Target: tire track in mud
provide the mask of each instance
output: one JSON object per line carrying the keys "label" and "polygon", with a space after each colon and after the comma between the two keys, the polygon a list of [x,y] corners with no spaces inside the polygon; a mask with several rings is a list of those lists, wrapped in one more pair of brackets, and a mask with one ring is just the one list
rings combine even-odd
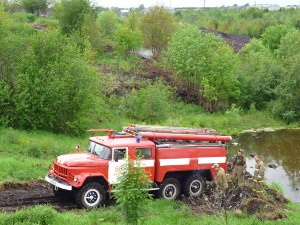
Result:
{"label": "tire track in mud", "polygon": [[52,187],[43,181],[30,181],[26,183],[4,183],[1,185],[0,196],[0,211],[5,212],[13,212],[26,207],[33,207],[39,205],[46,205],[46,204],[50,205],[55,209],[59,211],[65,211],[70,210],[78,208],[77,207],[72,197],[67,196],[63,198],[58,198],[54,196],[52,191]]}

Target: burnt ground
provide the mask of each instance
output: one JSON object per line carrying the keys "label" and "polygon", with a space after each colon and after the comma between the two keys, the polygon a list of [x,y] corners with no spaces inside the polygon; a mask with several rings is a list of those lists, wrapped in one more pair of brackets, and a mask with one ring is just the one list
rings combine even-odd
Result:
{"label": "burnt ground", "polygon": [[220,37],[233,48],[235,52],[237,52],[241,50],[244,46],[245,45],[250,42],[251,39],[248,37],[235,34],[230,34],[224,33],[219,31],[206,28],[202,27],[199,28],[202,32],[207,33],[211,33],[215,35]]}

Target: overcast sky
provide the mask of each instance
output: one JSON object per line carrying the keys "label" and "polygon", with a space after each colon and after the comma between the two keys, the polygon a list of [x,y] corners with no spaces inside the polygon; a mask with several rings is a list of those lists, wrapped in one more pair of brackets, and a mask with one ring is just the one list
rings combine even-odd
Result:
{"label": "overcast sky", "polygon": [[[142,4],[146,7],[157,5],[163,5],[167,7],[171,6],[174,7],[204,7],[204,0],[91,0],[98,5],[106,7],[110,7],[114,6],[118,7],[123,8],[137,7]],[[258,4],[277,4],[281,6],[292,5],[299,5],[300,0],[205,0],[206,7],[212,7],[225,5],[226,6],[231,6],[235,4],[239,5],[243,5],[247,3],[251,5]]]}

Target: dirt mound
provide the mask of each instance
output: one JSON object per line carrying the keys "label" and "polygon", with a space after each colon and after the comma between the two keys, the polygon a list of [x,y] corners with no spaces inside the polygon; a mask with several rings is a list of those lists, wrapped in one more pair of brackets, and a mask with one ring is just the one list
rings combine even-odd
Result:
{"label": "dirt mound", "polygon": [[221,198],[220,194],[211,187],[210,187],[204,192],[202,196],[195,198],[188,198],[182,197],[182,201],[186,203],[189,207],[192,212],[196,215],[207,214],[220,216],[224,216],[224,211],[230,210],[238,214],[254,215],[261,220],[275,220],[284,218],[288,218],[284,211],[285,209],[285,204],[287,201],[279,192],[273,189],[266,189],[266,194],[259,198],[257,198],[255,194],[249,186],[245,186],[242,190],[235,188],[230,189],[224,192]]}
{"label": "dirt mound", "polygon": [[282,205],[276,204],[276,202],[272,200],[263,198],[248,198],[250,199],[245,199],[241,208],[245,212],[250,215],[255,215],[258,219],[263,220],[275,220],[280,219],[287,218],[287,216],[284,212],[283,209],[284,209]]}
{"label": "dirt mound", "polygon": [[215,30],[209,29],[202,27],[199,28],[202,32],[207,33],[211,33],[222,38],[222,39],[232,47],[233,47],[234,51],[237,52],[241,50],[244,46],[245,45],[250,42],[251,39],[249,37],[233,34],[228,34]]}

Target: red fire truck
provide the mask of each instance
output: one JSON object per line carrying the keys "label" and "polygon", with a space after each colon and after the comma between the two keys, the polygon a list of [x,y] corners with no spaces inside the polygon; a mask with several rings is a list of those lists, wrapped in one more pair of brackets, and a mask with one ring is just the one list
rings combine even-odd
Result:
{"label": "red fire truck", "polygon": [[138,160],[140,166],[144,168],[148,173],[153,184],[152,190],[157,190],[160,197],[171,200],[177,199],[182,193],[188,196],[200,196],[205,189],[206,185],[206,181],[212,181],[215,175],[212,165],[215,163],[219,163],[221,167],[226,168],[226,143],[231,140],[231,136],[223,136],[210,129],[197,129],[177,127],[166,127],[152,126],[133,125],[123,128],[123,132],[118,133],[111,129],[103,130],[90,130],[90,132],[108,132],[108,136],[93,136],[89,138],[89,146],[86,152],[80,152],[58,156],[53,164],[50,165],[48,174],[45,177],[46,181],[53,185],[54,195],[58,195],[65,191],[69,191],[74,194],[76,202],[80,207],[89,208],[94,208],[104,203],[109,193],[114,191],[111,187],[118,182],[118,178],[122,167],[127,159]]}

